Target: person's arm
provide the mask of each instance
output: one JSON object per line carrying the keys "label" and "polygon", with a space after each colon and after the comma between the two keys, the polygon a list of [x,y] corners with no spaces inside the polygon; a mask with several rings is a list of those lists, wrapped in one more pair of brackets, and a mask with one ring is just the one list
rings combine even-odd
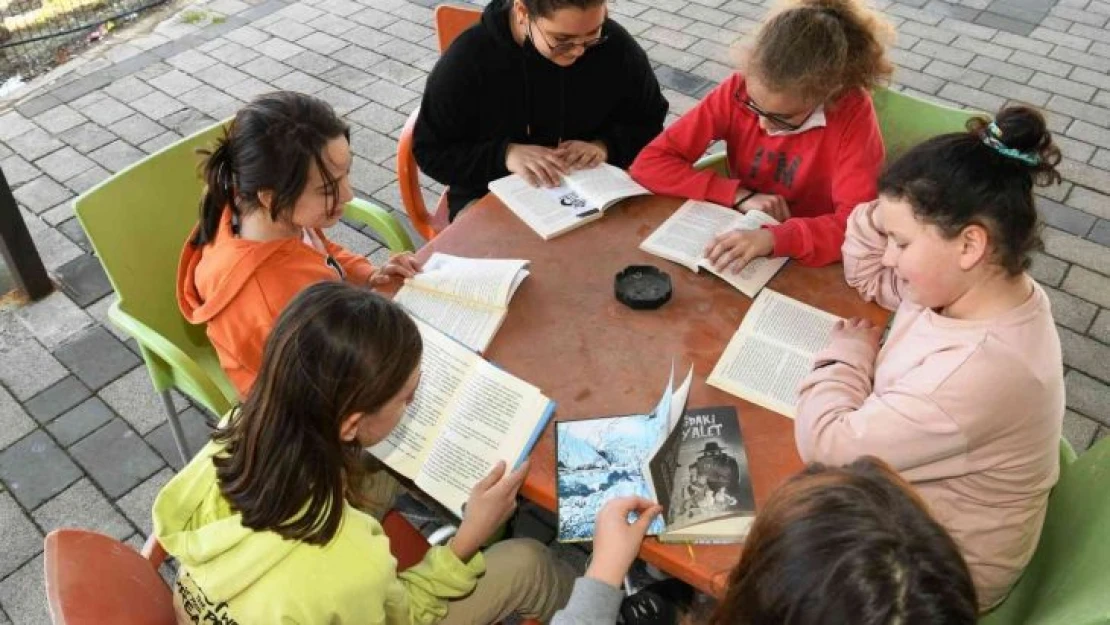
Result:
{"label": "person's arm", "polygon": [[845,278],[848,285],[856,289],[866,301],[873,301],[890,310],[897,309],[904,296],[905,282],[897,274],[894,268],[885,266],[882,261],[888,245],[888,239],[879,222],[878,201],[859,205],[849,217],[845,239],[842,249]]}
{"label": "person's arm", "polygon": [[733,94],[740,80],[735,74],[712,91],[699,103],[644,147],[629,169],[630,174],[636,181],[656,194],[676,196],[699,200],[706,200],[730,207],[734,202],[741,181],[722,176],[711,170],[696,171],[693,166],[713,140],[728,139]]}
{"label": "person's arm", "polygon": [[419,563],[398,574],[397,580],[403,589],[403,596],[408,605],[409,622],[415,625],[426,625],[438,622],[447,615],[449,600],[463,598],[474,590],[479,577],[486,571],[484,557],[479,551],[466,562],[461,561],[448,546],[439,546],[431,548]]}
{"label": "person's arm", "polygon": [[646,54],[630,36],[626,34],[628,50],[625,62],[626,77],[619,104],[609,117],[609,121],[598,138],[606,145],[609,163],[626,170],[646,144],[661,133],[669,104],[662,94],[657,80]]}
{"label": "person's arm", "polygon": [[444,54],[429,75],[413,135],[413,152],[420,169],[432,178],[445,185],[457,185],[473,188],[483,188],[491,181],[507,175],[506,153],[509,142],[508,136],[491,139],[479,138],[475,132],[480,126],[482,99],[474,95],[484,89],[480,64],[465,57],[474,49],[463,41],[457,41]]}
{"label": "person's arm", "polygon": [[[817,357],[814,371],[801,383],[795,423],[795,437],[799,454],[805,463],[815,461],[833,465],[848,464],[864,454],[878,456],[903,473],[929,465],[928,473],[942,466],[961,466],[968,447],[966,435],[935,398],[947,378],[967,360],[967,353],[939,352],[931,356],[880,394],[873,393],[873,377],[877,347],[849,337],[836,338]],[[936,478],[945,476],[921,474],[918,478]]]}
{"label": "person's arm", "polygon": [[576,579],[572,594],[566,606],[554,615],[550,625],[615,625],[624,594],[621,589],[596,579],[585,577]]}
{"label": "person's arm", "polygon": [[362,286],[368,285],[369,281],[375,270],[373,266],[367,258],[349,251],[342,246],[328,239],[322,231],[316,230],[324,244],[328,254],[339,263],[345,274],[345,280],[350,283]]}
{"label": "person's arm", "polygon": [[874,200],[877,196],[877,181],[884,159],[884,150],[881,134],[871,101],[868,97],[862,95],[862,101],[853,117],[849,120],[840,141],[835,162],[828,165],[835,168],[831,184],[832,213],[808,218],[792,218],[780,225],[769,228],[774,236],[774,255],[790,257],[807,266],[823,266],[840,260],[847,220],[854,207],[861,203]]}

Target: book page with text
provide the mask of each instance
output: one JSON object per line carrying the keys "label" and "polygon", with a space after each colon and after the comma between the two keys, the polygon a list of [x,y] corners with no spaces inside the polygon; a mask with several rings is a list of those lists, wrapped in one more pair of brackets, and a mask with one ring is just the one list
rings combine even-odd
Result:
{"label": "book page with text", "polygon": [[489,188],[508,208],[545,240],[552,238],[599,216],[600,212],[599,206],[591,203],[565,184],[554,188],[531,187],[523,178],[514,174],[489,183]]}
{"label": "book page with text", "polygon": [[693,200],[688,200],[641,244],[640,249],[683,265],[692,271],[696,271],[699,264],[705,257],[705,249],[714,236],[729,229],[741,216],[738,212],[715,204]]}
{"label": "book page with text", "polygon": [[648,190],[634,181],[628,173],[621,169],[607,163],[603,163],[598,166],[590,169],[578,170],[564,176],[564,183],[593,205],[604,208],[617,201],[630,197],[651,194]]}
{"label": "book page with text", "polygon": [[420,488],[460,516],[462,507],[475,483],[484,478],[498,460],[504,460],[510,471],[524,454],[534,432],[548,414],[549,400],[540,393],[539,389],[482,360],[477,363],[459,391],[450,416],[433,444],[415,481]]}
{"label": "book page with text", "polygon": [[405,280],[405,284],[422,289],[450,295],[460,299],[496,308],[506,307],[512,295],[523,279],[529,275],[525,268],[530,261],[518,259],[467,258],[437,252],[432,254],[424,264],[422,272],[413,277]]}
{"label": "book page with text", "polygon": [[393,301],[399,304],[413,316],[425,322],[476,352],[486,351],[507,315],[507,308],[495,308],[454,299],[449,299],[436,293],[406,285],[400,289],[394,297]]}
{"label": "book page with text", "polygon": [[710,385],[792,418],[796,411],[798,385],[811,370],[816,353],[826,345],[833,326],[839,318],[831,314],[775,292],[764,290],[754,302],[707,380]]}
{"label": "book page with text", "polygon": [[385,440],[368,449],[374,456],[406,477],[415,479],[435,438],[439,435],[451,407],[454,398],[474,364],[479,358],[464,347],[420,320],[415,319],[424,343],[421,364],[421,378],[413,401],[398,424]]}

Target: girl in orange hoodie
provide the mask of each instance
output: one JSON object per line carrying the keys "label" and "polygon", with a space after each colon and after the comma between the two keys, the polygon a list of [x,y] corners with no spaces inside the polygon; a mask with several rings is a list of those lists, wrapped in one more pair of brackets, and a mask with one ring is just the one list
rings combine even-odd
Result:
{"label": "girl in orange hoodie", "polygon": [[368,260],[328,240],[322,231],[338,222],[344,205],[353,198],[349,175],[352,162],[348,127],[327,103],[315,97],[292,92],[279,92],[260,96],[239,111],[202,166],[207,186],[201,205],[199,222],[182,249],[177,281],[178,305],[190,323],[204,323],[225,372],[244,398],[259,372],[263,346],[280,312],[295,295],[310,284],[338,279],[367,287],[387,283],[393,276],[410,277],[420,269],[412,254],[395,255],[385,266],[375,269]]}

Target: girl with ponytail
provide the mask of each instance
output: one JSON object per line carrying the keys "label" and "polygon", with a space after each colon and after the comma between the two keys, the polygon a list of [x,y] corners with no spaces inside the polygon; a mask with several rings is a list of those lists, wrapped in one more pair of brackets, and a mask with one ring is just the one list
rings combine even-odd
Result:
{"label": "girl with ponytail", "polygon": [[207,157],[202,166],[206,188],[201,202],[199,223],[184,245],[179,266],[177,288],[179,306],[188,322],[205,324],[222,366],[241,395],[245,397],[260,369],[263,345],[281,309],[302,289],[320,281],[339,280],[366,286],[382,285],[395,276],[408,277],[420,269],[411,254],[397,255],[381,268],[374,268],[366,258],[350,252],[327,238],[323,230],[338,223],[345,204],[353,198],[349,175],[353,159],[349,143],[349,129],[328,104],[312,96],[290,92],[279,92],[260,96],[240,110],[212,150],[201,153]]}
{"label": "girl with ponytail", "polygon": [[843,252],[846,278],[867,299],[897,312],[884,344],[883,331],[860,319],[842,322],[801,387],[795,430],[799,454],[806,460],[838,465],[870,453],[888,462],[912,483],[963,552],[978,592],[980,609],[988,609],[1004,598],[1034,553],[1044,520],[1048,495],[1058,476],[1058,452],[1065,402],[1061,347],[1047,294],[1029,275],[1030,253],[1040,244],[1032,189],[1061,181],[1055,168],[1061,157],[1039,111],[1015,105],[1001,110],[994,120],[973,119],[967,131],[938,136],[918,146],[890,166],[879,180],[879,200],[856,208],[849,220]]}
{"label": "girl with ponytail", "polygon": [[[883,163],[885,149],[868,91],[888,78],[894,68],[885,51],[893,36],[892,27],[859,0],[790,0],[766,20],[741,55],[739,71],[724,81],[698,104],[644,148],[629,171],[636,180],[655,193],[708,201],[742,211],[761,210],[782,223],[759,231],[733,231],[717,237],[704,252],[717,268],[738,272],[754,258],[771,255],[791,257],[806,265],[820,266],[838,261],[847,217],[857,204],[875,199],[875,183]],[[726,143],[728,175],[712,170],[694,170],[694,164],[715,140]]]}

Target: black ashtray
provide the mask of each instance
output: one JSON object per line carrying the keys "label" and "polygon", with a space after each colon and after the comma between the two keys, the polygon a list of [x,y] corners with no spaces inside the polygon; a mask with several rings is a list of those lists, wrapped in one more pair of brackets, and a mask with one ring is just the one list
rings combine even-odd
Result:
{"label": "black ashtray", "polygon": [[656,267],[648,265],[630,265],[615,275],[615,295],[618,300],[630,308],[637,310],[645,310],[656,309],[669,301],[672,295],[672,285],[670,277],[664,272]]}

